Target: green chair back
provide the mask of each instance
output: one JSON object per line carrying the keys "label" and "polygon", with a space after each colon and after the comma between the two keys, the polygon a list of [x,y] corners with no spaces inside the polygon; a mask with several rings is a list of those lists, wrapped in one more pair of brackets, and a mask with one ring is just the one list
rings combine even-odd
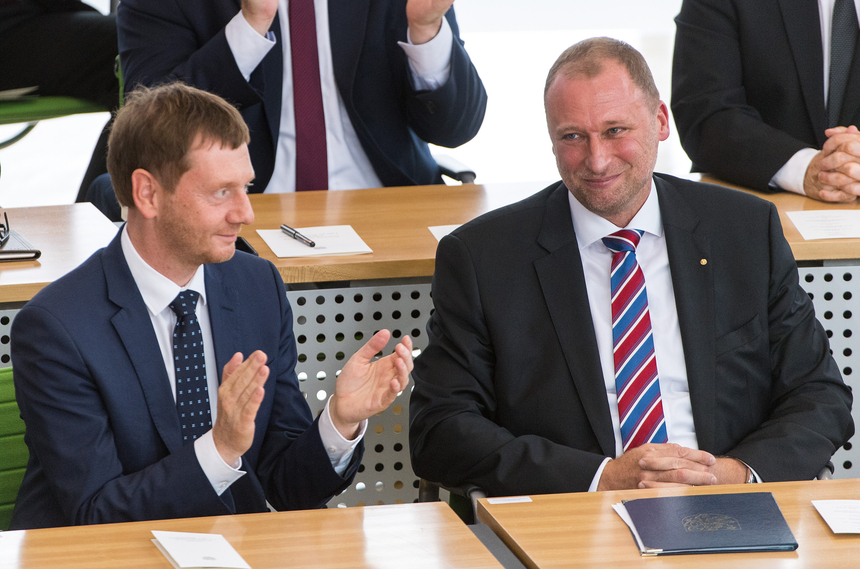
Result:
{"label": "green chair back", "polygon": [[26,125],[18,133],[6,140],[0,141],[0,149],[5,148],[19,141],[31,131],[39,121],[77,114],[97,112],[105,112],[107,108],[95,103],[70,97],[47,97],[25,96],[17,99],[0,100],[0,125],[15,124],[21,123]]}
{"label": "green chair back", "polygon": [[8,529],[14,505],[23,476],[29,455],[28,450],[24,442],[24,424],[19,415],[18,406],[15,399],[12,368],[0,368],[0,530]]}

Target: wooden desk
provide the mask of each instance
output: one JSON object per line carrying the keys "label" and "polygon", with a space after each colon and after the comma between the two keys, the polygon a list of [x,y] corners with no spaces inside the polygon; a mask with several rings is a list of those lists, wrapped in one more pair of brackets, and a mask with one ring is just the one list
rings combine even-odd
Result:
{"label": "wooden desk", "polygon": [[222,534],[253,569],[296,567],[321,569],[334,568],[501,568],[499,563],[445,503],[435,503],[256,514],[18,531],[0,533],[0,569],[37,569],[168,568],[172,566],[151,541],[151,530],[175,531]]}
{"label": "wooden desk", "polygon": [[24,303],[49,284],[78,266],[98,249],[107,245],[116,234],[118,228],[89,203],[78,203],[69,205],[5,209],[11,227],[20,233],[43,253],[38,260],[0,263],[0,303]]}
{"label": "wooden desk", "polygon": [[[243,229],[241,233],[258,252],[277,266],[285,283],[296,283],[432,276],[435,265],[436,240],[428,230],[429,226],[462,224],[481,214],[524,198],[542,189],[541,184],[492,184],[494,185],[426,186],[339,191],[301,192],[285,194],[255,194],[250,198],[256,217],[255,223]],[[309,227],[329,225],[351,225],[374,252],[368,255],[304,258],[277,258],[257,233],[256,229],[278,229],[281,223],[294,227]]]}
{"label": "wooden desk", "polygon": [[766,193],[753,190],[725,182],[703,174],[701,181],[733,188],[759,197],[775,204],[778,210],[784,234],[797,261],[807,261],[860,259],[860,239],[836,239],[805,241],[798,231],[787,215],[788,211],[825,210],[860,210],[860,200],[845,204],[821,202],[801,195],[789,192]]}
{"label": "wooden desk", "polygon": [[[638,490],[532,496],[532,503],[489,504],[485,498],[479,501],[478,517],[492,528],[527,567],[544,569],[558,567],[606,567],[610,568],[657,567],[695,567],[699,569],[730,567],[734,569],[771,567],[790,568],[814,568],[857,567],[860,553],[860,535],[834,535],[811,504],[812,499],[856,499],[860,494],[860,479],[702,487],[682,489]],[[629,529],[611,507],[624,499],[672,495],[752,492],[771,491],[799,545],[796,552],[686,555],[651,558],[641,557]]]}

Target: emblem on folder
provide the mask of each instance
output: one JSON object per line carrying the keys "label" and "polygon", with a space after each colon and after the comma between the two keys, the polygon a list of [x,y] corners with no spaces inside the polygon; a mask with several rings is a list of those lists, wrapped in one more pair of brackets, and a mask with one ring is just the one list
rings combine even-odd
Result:
{"label": "emblem on folder", "polygon": [[737,520],[731,516],[720,514],[710,514],[705,513],[687,517],[683,519],[683,526],[687,532],[713,531],[730,530],[740,530],[741,526]]}

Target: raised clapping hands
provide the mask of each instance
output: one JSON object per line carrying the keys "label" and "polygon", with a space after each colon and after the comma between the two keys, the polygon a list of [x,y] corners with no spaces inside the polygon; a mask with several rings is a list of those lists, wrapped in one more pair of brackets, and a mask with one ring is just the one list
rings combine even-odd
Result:
{"label": "raised clapping hands", "polygon": [[[344,437],[350,440],[358,435],[360,422],[387,408],[399,393],[406,388],[413,365],[411,337],[405,336],[397,345],[393,353],[376,361],[370,361],[390,340],[389,330],[380,330],[350,358],[337,379],[335,391],[328,406],[333,424]],[[250,447],[253,441],[256,415],[264,396],[264,385],[269,375],[266,354],[257,350],[244,360],[239,352],[225,365],[218,393],[218,416],[212,431],[216,448],[227,464],[234,464]]]}
{"label": "raised clapping hands", "polygon": [[744,483],[748,474],[748,469],[744,464],[734,458],[717,458],[704,451],[691,449],[675,444],[647,444],[629,450],[619,457],[608,462],[605,467],[600,479],[597,490],[610,490],[640,488],[654,488],[672,486],[691,486],[738,483]]}
{"label": "raised clapping hands", "polygon": [[409,29],[409,36],[413,44],[418,45],[428,42],[436,36],[440,29],[444,15],[453,4],[455,0],[407,0],[406,11]]}
{"label": "raised clapping hands", "polygon": [[350,358],[338,378],[335,389],[329,404],[329,409],[333,424],[346,439],[351,440],[358,434],[360,422],[385,409],[393,402],[398,393],[406,388],[413,365],[412,358],[412,342],[410,336],[405,336],[395,347],[395,352],[372,363],[372,358],[385,347],[390,338],[390,331],[380,330]]}
{"label": "raised clapping hands", "polygon": [[839,202],[851,202],[860,194],[860,131],[854,125],[847,127],[836,127],[824,131],[828,138],[821,150],[812,161],[807,169],[804,181],[804,190],[808,196],[824,201]]}
{"label": "raised clapping hands", "polygon": [[272,23],[277,12],[278,4],[278,0],[241,0],[241,10],[246,21],[259,33],[265,37]]}
{"label": "raised clapping hands", "polygon": [[244,361],[241,353],[236,353],[224,367],[221,384],[218,390],[218,412],[216,421],[212,431],[216,448],[226,463],[232,465],[249,449],[253,441],[256,415],[264,396],[264,384],[269,374],[266,355],[259,350],[254,352]]}

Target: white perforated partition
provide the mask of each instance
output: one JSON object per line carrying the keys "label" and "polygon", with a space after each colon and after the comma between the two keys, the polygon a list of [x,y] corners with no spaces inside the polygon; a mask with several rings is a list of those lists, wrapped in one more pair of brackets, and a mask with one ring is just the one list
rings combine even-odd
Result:
{"label": "white perforated partition", "polygon": [[[293,308],[299,361],[297,368],[301,388],[314,415],[321,411],[335,384],[335,378],[348,358],[356,351],[377,331],[384,328],[391,331],[393,337],[383,354],[390,354],[397,340],[408,334],[412,337],[416,354],[427,345],[425,326],[432,307],[429,283],[392,285],[300,291],[289,291],[287,295]],[[330,502],[329,506],[347,506],[413,502],[418,496],[417,479],[411,468],[408,441],[410,384],[387,410],[369,420],[363,461],[351,487]]]}
{"label": "white perforated partition", "polygon": [[[860,406],[857,401],[860,391],[860,359],[858,359],[860,332],[860,325],[854,326],[855,322],[860,323],[860,265],[846,265],[822,267],[799,267],[800,283],[812,299],[817,317],[822,324],[829,338],[832,354],[840,369],[844,380],[853,390],[855,401],[852,413],[857,427],[860,428]],[[855,473],[860,475],[860,455],[850,442],[835,453],[832,460],[835,468],[834,478],[853,478]],[[857,337],[853,328],[857,328]]]}

